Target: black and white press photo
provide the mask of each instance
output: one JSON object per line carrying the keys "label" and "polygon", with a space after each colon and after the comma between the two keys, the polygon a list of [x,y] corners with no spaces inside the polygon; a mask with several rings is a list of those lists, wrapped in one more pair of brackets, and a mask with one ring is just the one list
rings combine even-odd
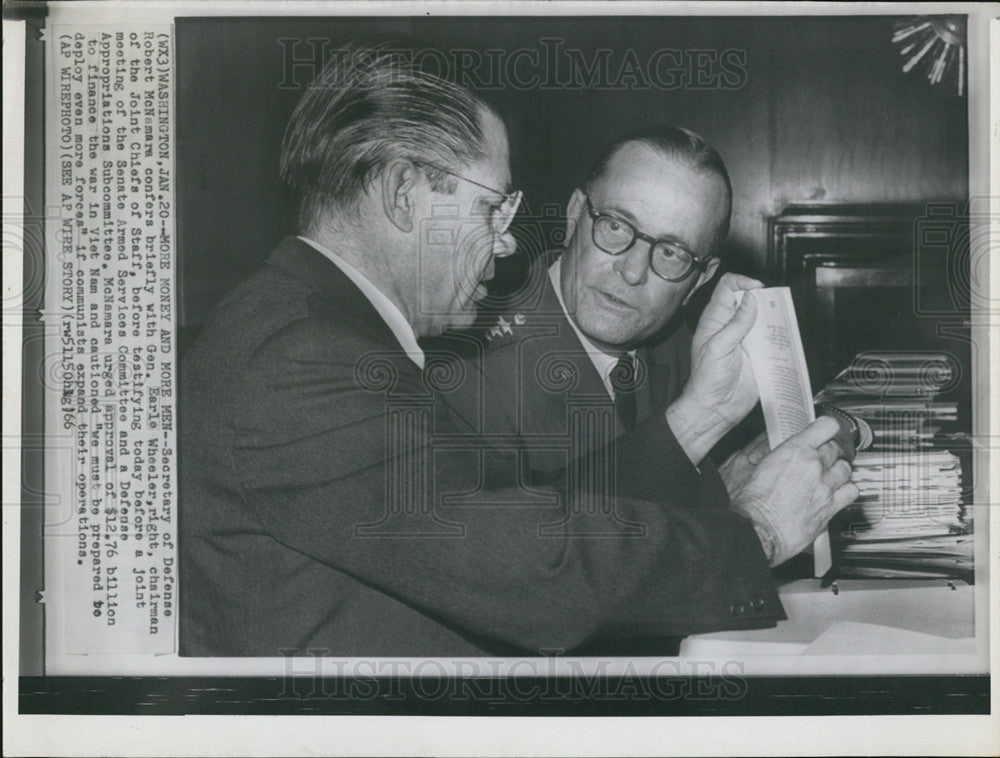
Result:
{"label": "black and white press photo", "polygon": [[[821,738],[832,752],[989,754],[998,734],[991,708],[995,551],[990,548],[994,318],[989,261],[997,240],[996,138],[989,124],[998,28],[991,5],[849,5],[487,4],[15,3],[5,13],[5,81],[19,87],[24,107],[5,109],[4,274],[5,368],[5,513],[5,669],[12,719],[86,724],[111,714],[142,737],[130,749],[117,728],[17,733],[25,754],[162,753],[147,727],[201,723],[169,752],[222,755],[244,752],[731,752],[795,754]],[[748,737],[731,716],[786,717]],[[608,741],[623,717],[632,717],[628,740]],[[245,718],[243,734],[226,737],[232,715]],[[862,736],[846,725],[871,716]]]}

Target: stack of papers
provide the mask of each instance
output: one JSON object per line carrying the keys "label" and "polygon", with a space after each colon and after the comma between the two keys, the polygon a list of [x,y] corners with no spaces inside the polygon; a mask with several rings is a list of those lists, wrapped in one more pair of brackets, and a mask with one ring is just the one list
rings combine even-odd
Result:
{"label": "stack of papers", "polygon": [[832,404],[865,420],[872,427],[873,444],[869,451],[856,455],[852,479],[860,490],[860,498],[833,521],[830,530],[834,563],[837,576],[906,577],[952,576],[973,581],[973,525],[963,494],[961,459],[945,448],[941,430],[956,419],[957,403],[936,401],[936,397],[953,382],[954,370],[948,356],[929,353],[862,353],[817,396],[817,401]]}
{"label": "stack of papers", "polygon": [[956,374],[955,360],[945,354],[929,353],[899,353],[865,352],[856,356],[849,367],[845,369],[818,394],[815,401],[834,405],[866,421],[872,429],[874,437],[873,451],[905,451],[931,448],[943,425],[957,420],[957,403],[935,400],[939,394],[953,384]]}

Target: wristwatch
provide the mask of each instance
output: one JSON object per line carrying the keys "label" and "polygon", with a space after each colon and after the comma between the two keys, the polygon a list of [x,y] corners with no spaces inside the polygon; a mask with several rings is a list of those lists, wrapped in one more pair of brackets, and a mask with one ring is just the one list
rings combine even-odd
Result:
{"label": "wristwatch", "polygon": [[873,441],[873,433],[868,423],[840,408],[829,404],[821,403],[815,405],[815,413],[817,417],[828,416],[837,420],[840,425],[840,430],[834,438],[843,451],[845,460],[852,462],[857,452],[869,448]]}

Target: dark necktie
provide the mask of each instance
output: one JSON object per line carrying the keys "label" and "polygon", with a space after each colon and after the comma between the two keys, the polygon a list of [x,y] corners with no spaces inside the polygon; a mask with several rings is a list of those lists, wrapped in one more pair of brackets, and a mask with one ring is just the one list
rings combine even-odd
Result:
{"label": "dark necktie", "polygon": [[636,397],[637,381],[635,360],[631,354],[626,353],[621,356],[612,371],[610,377],[614,393],[616,413],[623,428],[626,432],[630,431],[635,427],[637,412],[637,404]]}

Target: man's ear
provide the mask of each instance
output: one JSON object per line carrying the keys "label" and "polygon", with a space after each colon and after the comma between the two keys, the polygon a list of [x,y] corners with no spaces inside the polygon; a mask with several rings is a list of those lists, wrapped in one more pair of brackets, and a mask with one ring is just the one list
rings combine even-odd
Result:
{"label": "man's ear", "polygon": [[397,228],[406,233],[411,232],[415,225],[415,192],[418,179],[417,170],[411,162],[404,160],[398,160],[389,164],[382,172],[380,181],[383,209],[387,217]]}
{"label": "man's ear", "polygon": [[721,262],[721,259],[713,257],[709,261],[704,272],[699,276],[696,285],[689,291],[682,304],[686,305],[696,291],[713,278]]}
{"label": "man's ear", "polygon": [[566,232],[565,243],[571,239],[585,203],[585,194],[579,189],[575,189],[572,194],[567,206],[566,217]]}

